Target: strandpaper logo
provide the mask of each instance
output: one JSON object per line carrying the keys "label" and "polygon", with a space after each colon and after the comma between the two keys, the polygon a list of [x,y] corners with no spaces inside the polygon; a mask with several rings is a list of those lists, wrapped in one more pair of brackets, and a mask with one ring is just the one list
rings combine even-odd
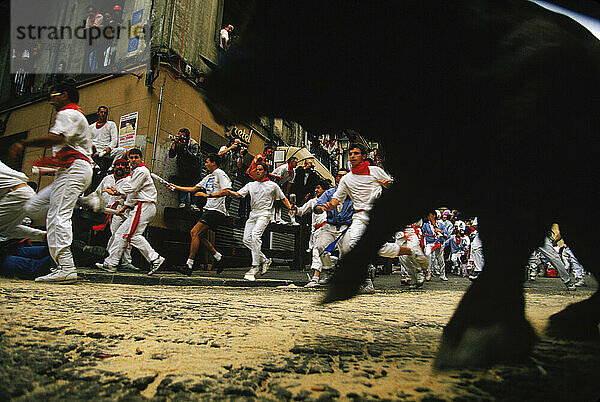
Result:
{"label": "strandpaper logo", "polygon": [[149,19],[151,0],[125,0],[110,2],[95,2],[68,0],[11,0],[11,72],[15,74],[47,74],[64,73],[73,74],[122,72],[148,62],[150,58],[150,34]]}

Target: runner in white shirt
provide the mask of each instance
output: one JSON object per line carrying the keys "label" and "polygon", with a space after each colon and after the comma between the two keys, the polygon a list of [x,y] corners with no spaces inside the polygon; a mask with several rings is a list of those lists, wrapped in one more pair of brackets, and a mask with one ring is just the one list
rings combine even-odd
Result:
{"label": "runner in white shirt", "polygon": [[90,129],[92,134],[92,140],[95,152],[99,157],[109,157],[112,165],[114,159],[125,158],[126,152],[124,148],[118,146],[118,132],[117,127],[114,121],[107,120],[109,111],[108,107],[104,106],[100,106],[97,111],[98,117],[97,122],[90,125]]}
{"label": "runner in white shirt", "polygon": [[311,268],[313,271],[313,275],[309,282],[304,287],[314,287],[318,286],[321,273],[323,266],[318,248],[316,246],[316,238],[327,222],[327,213],[316,213],[313,211],[319,198],[325,191],[329,189],[329,182],[325,181],[321,181],[315,188],[315,197],[306,202],[302,207],[298,208],[296,213],[299,217],[307,213],[312,213],[311,232],[309,242],[309,248],[312,252]]}
{"label": "runner in white shirt", "polygon": [[[343,255],[353,248],[363,234],[369,221],[369,213],[376,199],[381,195],[382,187],[389,188],[392,183],[392,179],[382,168],[375,166],[371,166],[365,161],[367,154],[366,150],[361,144],[352,144],[349,150],[349,160],[352,167],[351,172],[343,176],[331,201],[326,204],[324,210],[331,211],[348,197],[353,201],[355,212],[352,218],[352,222],[347,232],[348,240],[340,250]],[[380,256],[392,258],[405,254],[411,255],[412,251],[408,247],[403,247],[396,243],[386,243],[377,251]],[[365,292],[373,292],[372,281],[368,278],[363,287]]]}
{"label": "runner in white shirt", "polygon": [[152,178],[148,169],[142,162],[142,153],[137,147],[128,151],[129,162],[133,170],[131,175],[117,182],[114,189],[105,190],[111,195],[127,195],[125,205],[120,210],[121,212],[135,204],[130,214],[116,231],[113,241],[108,251],[109,255],[102,264],[95,264],[100,268],[111,272],[115,272],[125,249],[131,246],[135,246],[152,266],[148,274],[150,275],[157,271],[164,262],[164,258],[157,253],[143,236],[144,230],[154,217],[156,213],[157,192]]}
{"label": "runner in white shirt", "polygon": [[0,161],[0,236],[11,238],[29,238],[33,240],[45,240],[46,232],[41,230],[22,225],[22,222],[26,214],[24,207],[27,201],[35,196],[35,191],[27,185],[28,177],[24,173],[14,170]]}
{"label": "runner in white shirt", "polygon": [[53,146],[53,156],[36,162],[36,165],[58,168],[53,183],[43,189],[33,198],[28,201],[25,207],[26,213],[33,219],[46,217],[47,239],[50,254],[57,264],[50,274],[35,279],[36,281],[57,282],[73,282],[78,278],[70,248],[73,239],[72,224],[73,209],[80,194],[84,192],[91,183],[92,171],[90,156],[92,148],[91,136],[87,119],[77,105],[79,94],[74,83],[62,83],[57,86],[55,92],[51,94],[51,103],[57,111],[54,123],[48,134],[13,144],[11,148],[11,155],[16,156],[22,153],[25,146],[42,147]]}
{"label": "runner in white shirt", "polygon": [[244,279],[254,281],[257,273],[264,275],[270,267],[272,261],[265,256],[261,251],[262,242],[261,238],[271,218],[271,213],[275,200],[282,200],[284,204],[288,209],[292,209],[291,204],[285,196],[278,185],[268,179],[268,166],[265,162],[256,164],[256,180],[247,184],[237,191],[229,191],[229,194],[237,198],[241,198],[249,194],[251,203],[251,210],[250,215],[245,225],[243,241],[246,247],[250,249],[252,256],[252,268],[245,274]]}
{"label": "runner in white shirt", "polygon": [[201,234],[208,229],[216,231],[219,225],[223,224],[227,213],[224,197],[229,194],[229,190],[232,186],[232,182],[225,172],[219,168],[222,159],[216,154],[212,154],[206,157],[205,166],[209,173],[197,184],[193,187],[185,187],[169,184],[169,186],[175,190],[194,193],[196,196],[200,196],[208,198],[198,222],[190,231],[191,241],[188,259],[185,266],[179,267],[180,270],[188,275],[192,274],[194,259],[201,243],[210,251],[216,261],[212,266],[217,268],[217,273],[221,273],[223,269],[222,256],[206,238],[200,239]]}
{"label": "runner in white shirt", "polygon": [[[121,158],[114,161],[114,173],[110,175],[105,176],[94,192],[104,199],[105,205],[111,209],[120,210],[125,205],[126,201],[122,196],[109,195],[109,189],[113,189],[118,181],[122,180],[129,175],[130,169],[128,161]],[[105,224],[92,227],[96,231],[105,230],[106,225],[109,225],[111,236],[107,243],[106,249],[109,250],[114,241],[116,232],[123,223],[129,216],[130,209],[128,208],[119,214],[108,214]],[[118,267],[120,269],[126,269],[136,271],[140,270],[132,264],[131,250],[129,247],[125,249]]]}
{"label": "runner in white shirt", "polygon": [[[275,169],[269,174],[280,187],[286,197],[289,197],[291,187],[294,182],[295,174],[295,169],[298,163],[298,159],[295,157],[290,157],[286,162]],[[275,223],[280,224],[286,223],[281,219],[281,206],[279,202],[275,202]]]}

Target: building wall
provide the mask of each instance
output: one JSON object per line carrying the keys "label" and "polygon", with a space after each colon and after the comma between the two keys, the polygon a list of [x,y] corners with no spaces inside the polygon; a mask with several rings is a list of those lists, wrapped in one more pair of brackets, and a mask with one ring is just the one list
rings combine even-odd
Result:
{"label": "building wall", "polygon": [[[213,146],[225,144],[225,129],[214,121],[198,90],[191,86],[184,80],[178,80],[163,71],[153,85],[155,89],[151,90],[144,85],[144,80],[131,75],[127,75],[92,83],[80,89],[80,107],[87,114],[95,113],[100,105],[109,106],[109,119],[119,123],[120,116],[138,111],[138,124],[136,134],[136,147],[142,149],[146,165],[151,169],[153,156],[155,152],[154,172],[167,179],[175,174],[176,164],[175,159],[168,159],[168,150],[171,144],[170,135],[176,135],[180,128],[187,127],[191,132],[191,137],[200,143],[203,139],[201,135],[203,125],[218,135],[217,145],[214,138],[210,140]],[[55,112],[52,106],[47,102],[39,102],[13,110],[8,119],[6,132],[3,137],[27,131],[30,139],[47,133],[52,124]],[[175,194],[157,184],[158,196],[158,212],[152,226],[166,227],[163,217],[164,207],[177,207]],[[37,178],[31,175],[32,162],[51,149],[28,148],[24,154],[23,171],[37,182]],[[158,107],[161,86],[164,88],[155,150],[154,145]],[[261,149],[265,142],[260,135],[254,135],[251,149]],[[52,178],[45,178],[40,181],[41,188],[50,183]]]}
{"label": "building wall", "polygon": [[221,0],[155,0],[152,21],[153,29],[152,46],[170,49],[182,57],[184,61],[201,71],[208,71],[207,67],[201,56],[203,56],[214,63],[217,63],[217,34],[220,29],[222,9]]}

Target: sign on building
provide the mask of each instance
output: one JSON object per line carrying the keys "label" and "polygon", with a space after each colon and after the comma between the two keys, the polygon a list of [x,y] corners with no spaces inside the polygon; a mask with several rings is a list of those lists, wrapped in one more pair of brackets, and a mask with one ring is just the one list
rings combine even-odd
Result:
{"label": "sign on building", "polygon": [[135,137],[137,128],[138,112],[133,113],[127,114],[120,117],[119,130],[119,146],[128,149],[135,147]]}

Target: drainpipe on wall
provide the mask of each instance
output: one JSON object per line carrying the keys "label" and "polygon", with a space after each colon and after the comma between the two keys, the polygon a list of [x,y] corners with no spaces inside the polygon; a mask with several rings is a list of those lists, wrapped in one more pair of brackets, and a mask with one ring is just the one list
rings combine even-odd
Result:
{"label": "drainpipe on wall", "polygon": [[162,103],[162,98],[164,87],[164,83],[162,84],[160,93],[159,98],[156,124],[155,133],[153,145],[153,151],[151,167],[150,171],[154,173],[154,167],[156,158],[157,142],[159,129],[159,125],[160,115]]}

